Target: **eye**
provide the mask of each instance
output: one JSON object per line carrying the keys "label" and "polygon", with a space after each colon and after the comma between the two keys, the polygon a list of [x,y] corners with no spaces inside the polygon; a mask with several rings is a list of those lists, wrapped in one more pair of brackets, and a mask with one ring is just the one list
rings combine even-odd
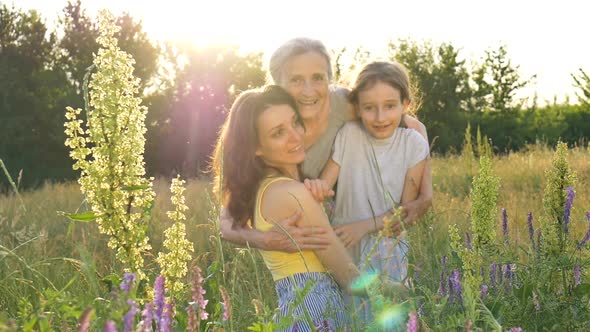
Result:
{"label": "eye", "polygon": [[303,80],[301,77],[297,76],[290,78],[289,83],[294,84],[300,84],[304,81]]}
{"label": "eye", "polygon": [[276,138],[280,137],[281,136],[285,133],[285,130],[282,128],[279,129],[275,131],[271,134],[271,137]]}
{"label": "eye", "polygon": [[373,105],[363,105],[361,108],[362,110],[366,112],[370,112],[375,110],[375,106]]}
{"label": "eye", "polygon": [[322,74],[314,74],[312,78],[313,78],[314,81],[319,82],[323,82],[325,78],[326,77]]}

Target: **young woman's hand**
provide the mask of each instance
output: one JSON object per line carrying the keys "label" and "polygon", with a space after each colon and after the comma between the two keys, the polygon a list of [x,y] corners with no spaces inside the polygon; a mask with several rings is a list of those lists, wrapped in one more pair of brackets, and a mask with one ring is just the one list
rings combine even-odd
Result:
{"label": "young woman's hand", "polygon": [[316,201],[322,203],[326,198],[334,196],[334,191],[330,188],[328,183],[324,180],[320,179],[305,179],[304,182],[305,187],[311,192]]}

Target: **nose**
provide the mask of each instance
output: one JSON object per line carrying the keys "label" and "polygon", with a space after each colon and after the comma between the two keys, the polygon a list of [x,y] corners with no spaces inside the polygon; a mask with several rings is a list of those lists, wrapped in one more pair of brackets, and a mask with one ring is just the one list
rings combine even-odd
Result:
{"label": "nose", "polygon": [[311,94],[313,90],[312,85],[312,84],[309,80],[305,80],[303,84],[303,90],[302,90],[304,94]]}
{"label": "nose", "polygon": [[384,118],[384,114],[385,110],[381,107],[380,106],[377,110],[376,115],[376,121],[380,121]]}

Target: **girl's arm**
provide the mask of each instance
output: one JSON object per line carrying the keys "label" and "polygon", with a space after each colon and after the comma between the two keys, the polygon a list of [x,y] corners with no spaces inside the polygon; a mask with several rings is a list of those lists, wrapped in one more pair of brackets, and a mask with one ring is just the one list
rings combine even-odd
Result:
{"label": "girl's arm", "polygon": [[[321,206],[301,183],[294,181],[282,181],[273,184],[269,187],[263,197],[262,207],[262,213],[268,221],[282,219],[298,210],[302,210],[303,216],[299,224],[311,227],[330,228],[328,219]],[[324,250],[314,250],[315,253],[324,266],[331,274],[342,289],[352,293],[351,284],[354,279],[359,276],[359,272],[344,246],[338,239],[334,231],[331,230],[326,233],[326,237],[330,240],[330,244]]]}
{"label": "girl's arm", "polygon": [[330,158],[326,164],[320,176],[320,179],[325,180],[327,184],[329,189],[333,189],[334,186],[337,181],[339,175],[340,167],[339,165]]}
{"label": "girl's arm", "polygon": [[[415,199],[402,203],[402,216],[404,217],[404,221],[411,223],[416,221],[427,212],[432,203],[433,192],[432,183],[432,179],[430,169],[430,161],[427,159],[422,176],[422,181],[419,190],[419,196]],[[408,128],[416,130],[420,134],[428,141],[426,126],[414,117],[407,114],[403,115],[403,121]]]}

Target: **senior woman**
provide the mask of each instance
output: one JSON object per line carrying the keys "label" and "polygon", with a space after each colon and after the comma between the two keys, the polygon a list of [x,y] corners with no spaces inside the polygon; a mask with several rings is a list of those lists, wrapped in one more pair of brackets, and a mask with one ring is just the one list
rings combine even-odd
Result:
{"label": "senior woman", "polygon": [[[353,107],[348,101],[348,89],[331,84],[332,72],[330,56],[325,46],[319,41],[307,38],[296,38],[285,43],[272,54],[269,65],[269,69],[273,82],[287,90],[296,101],[305,128],[304,139],[305,159],[301,166],[301,171],[305,178],[317,179],[330,157],[333,143],[337,133],[344,123],[354,119]],[[222,214],[220,230],[224,239],[237,244],[250,246],[261,249],[289,252],[310,249],[322,249],[329,245],[326,229],[296,226],[300,212],[278,222],[278,225],[265,232],[261,232],[248,226],[236,227],[225,208]],[[419,198],[402,206],[402,215],[406,223],[413,223],[425,213],[430,206],[432,197],[432,183],[428,161],[425,167]],[[426,138],[426,127],[412,116],[404,116],[403,121],[406,126],[417,131]],[[338,226],[337,234],[342,238],[352,237],[355,231],[354,224]],[[377,229],[383,227],[378,217]]]}

